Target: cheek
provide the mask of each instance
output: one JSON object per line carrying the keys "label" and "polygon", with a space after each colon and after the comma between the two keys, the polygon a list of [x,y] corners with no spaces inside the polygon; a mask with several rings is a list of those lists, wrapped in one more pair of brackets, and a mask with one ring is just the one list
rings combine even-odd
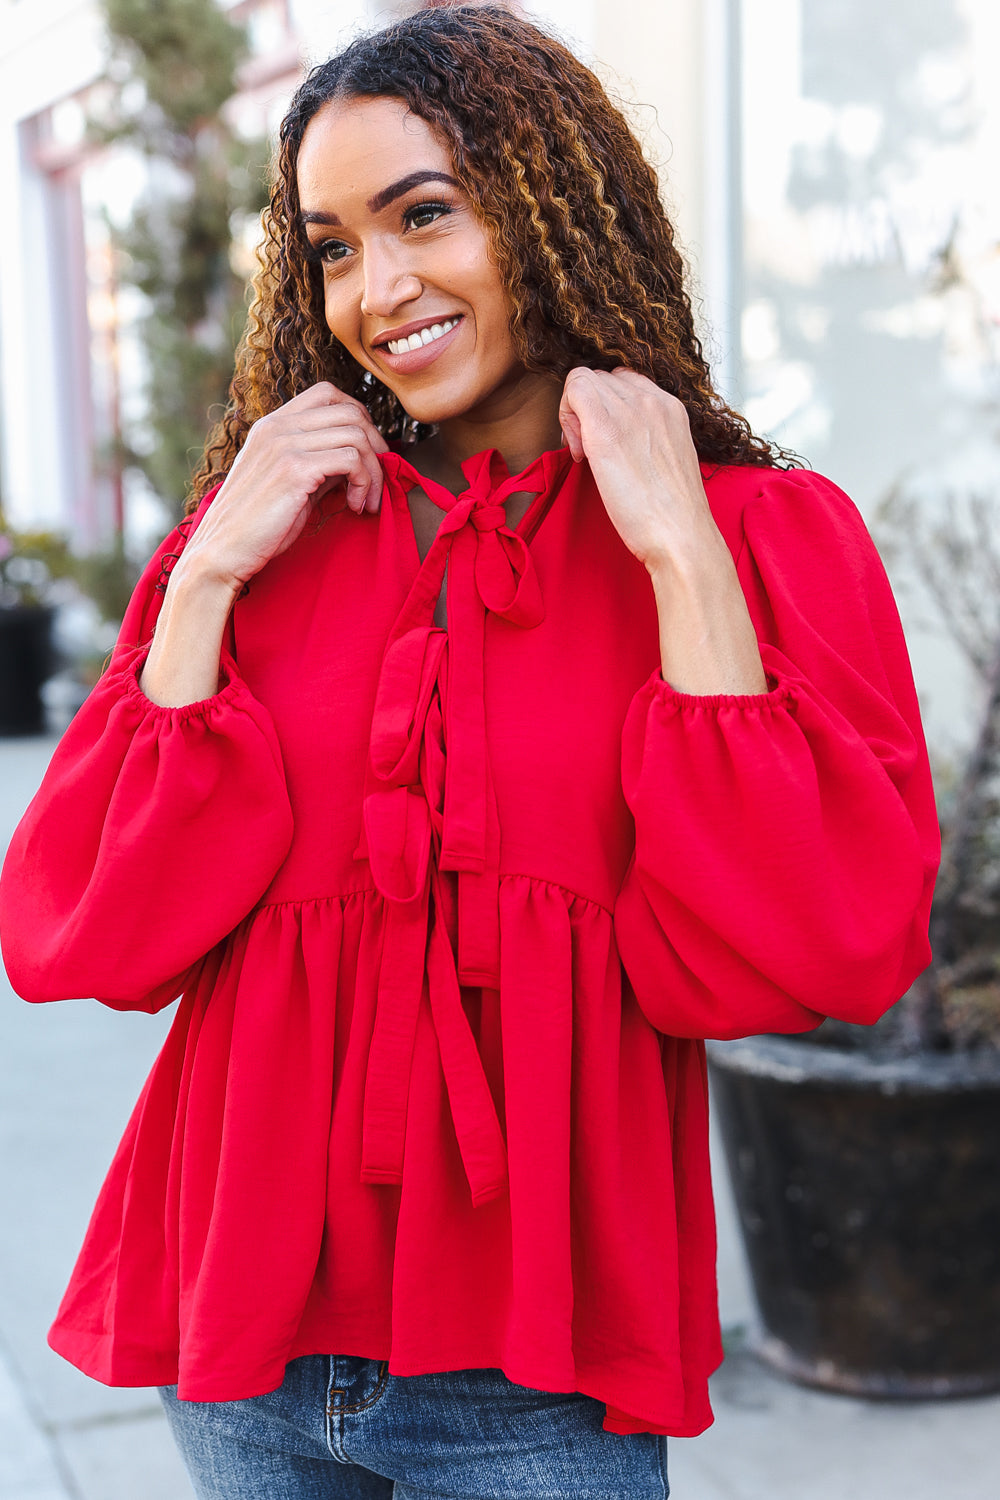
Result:
{"label": "cheek", "polygon": [[511,310],[510,300],[497,266],[491,257],[485,237],[476,232],[454,238],[447,246],[446,252],[435,257],[435,263],[427,268],[428,275],[442,290],[460,297],[476,311],[478,321],[507,326]]}
{"label": "cheek", "polygon": [[494,263],[483,255],[474,259],[470,257],[470,262],[466,269],[466,280],[467,294],[476,311],[476,322],[494,338],[507,342],[513,310],[513,304]]}
{"label": "cheek", "polygon": [[324,299],[325,321],[330,332],[354,354],[358,350],[360,343],[360,317],[356,301],[350,295],[346,288],[335,283],[327,286]]}

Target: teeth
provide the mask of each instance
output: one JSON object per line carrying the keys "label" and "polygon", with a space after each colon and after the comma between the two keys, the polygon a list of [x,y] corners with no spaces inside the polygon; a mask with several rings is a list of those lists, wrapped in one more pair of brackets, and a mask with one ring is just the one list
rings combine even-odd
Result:
{"label": "teeth", "polygon": [[441,323],[437,323],[405,338],[397,340],[390,340],[387,346],[390,353],[399,354],[420,348],[437,340],[456,326],[458,319],[453,318]]}

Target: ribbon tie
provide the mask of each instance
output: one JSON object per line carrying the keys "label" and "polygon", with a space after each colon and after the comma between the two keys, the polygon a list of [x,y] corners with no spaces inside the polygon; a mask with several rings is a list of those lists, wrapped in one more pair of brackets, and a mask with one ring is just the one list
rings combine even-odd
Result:
{"label": "ribbon tie", "polygon": [[[446,513],[388,637],[376,695],[364,796],[362,837],[355,857],[368,859],[375,885],[386,900],[386,922],[364,1102],[361,1178],[365,1182],[401,1183],[409,1081],[419,1008],[426,988],[458,1143],[475,1206],[502,1194],[507,1184],[506,1148],[495,1105],[460,994],[460,985],[499,986],[499,890],[500,830],[486,738],[484,679],[485,621],[487,610],[516,626],[532,628],[545,617],[531,555],[523,538],[507,526],[504,500],[514,492],[538,494],[549,483],[549,453],[516,478],[508,477],[499,454],[491,449],[462,465],[470,487],[458,497],[420,475],[399,454],[382,457],[392,504],[401,501],[416,484]],[[433,625],[433,614],[447,568],[449,632]],[[443,877],[455,871],[454,887]]]}

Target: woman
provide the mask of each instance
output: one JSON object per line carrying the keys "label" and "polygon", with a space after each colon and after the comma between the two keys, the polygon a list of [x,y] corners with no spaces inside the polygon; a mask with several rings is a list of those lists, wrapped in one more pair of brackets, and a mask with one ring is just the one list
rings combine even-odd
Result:
{"label": "woman", "polygon": [[225,418],[197,479],[194,516],[163,545],[136,591],[113,663],[68,732],[11,848],[2,889],[5,954],[15,988],[31,1001],[95,993],[111,1006],[155,1011],[181,995],[177,1017],[118,1151],[50,1341],[82,1370],[111,1384],[158,1385],[200,1496],[666,1496],[666,1435],[696,1435],[712,1421],[706,1379],[720,1361],[703,1038],[812,1029],[826,1016],[873,1023],[923,967],[937,828],[912,682],[893,601],[873,548],[851,502],[821,477],[788,468],[712,390],[653,172],[594,76],[555,41],[496,7],[427,11],[354,45],[308,77],[285,117],[257,294]]}

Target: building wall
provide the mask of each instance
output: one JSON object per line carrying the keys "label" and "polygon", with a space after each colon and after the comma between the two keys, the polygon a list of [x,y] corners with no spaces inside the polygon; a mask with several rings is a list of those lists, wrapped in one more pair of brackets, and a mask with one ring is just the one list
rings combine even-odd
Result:
{"label": "building wall", "polygon": [[89,471],[87,411],[80,397],[81,338],[79,265],[66,264],[63,251],[74,230],[76,196],[72,168],[57,176],[41,168],[36,157],[41,141],[28,123],[42,111],[91,83],[101,70],[103,51],[102,33],[94,0],[0,0],[0,196],[8,208],[8,232],[0,237],[0,399],[3,408],[3,501],[14,518],[57,524],[88,503],[89,483],[80,466]]}

